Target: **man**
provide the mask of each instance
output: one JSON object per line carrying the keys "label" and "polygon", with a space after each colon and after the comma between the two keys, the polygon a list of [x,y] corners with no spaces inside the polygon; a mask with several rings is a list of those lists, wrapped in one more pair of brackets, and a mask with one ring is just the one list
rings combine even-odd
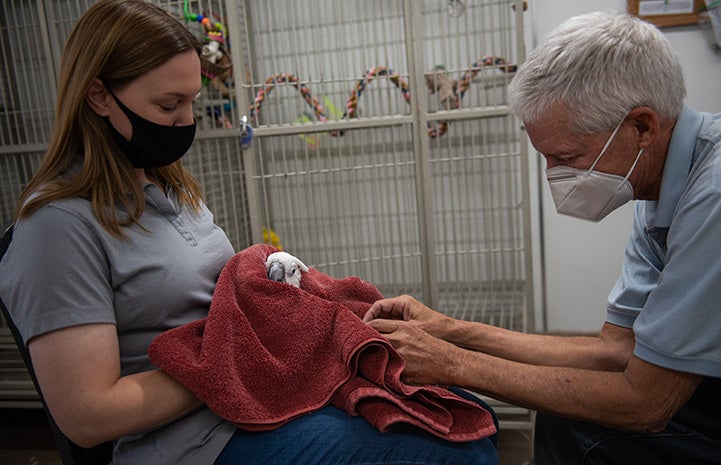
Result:
{"label": "man", "polygon": [[685,88],[680,64],[670,44],[658,29],[632,16],[595,13],[572,18],[553,31],[545,43],[532,52],[509,86],[509,105],[525,124],[531,142],[547,161],[547,178],[558,212],[597,222],[627,201],[636,199],[633,231],[626,250],[622,272],[608,299],[606,321],[597,337],[560,337],[517,333],[478,323],[454,320],[406,296],[378,301],[364,319],[389,338],[408,363],[404,375],[409,382],[453,384],[536,410],[535,464],[721,464],[721,325],[721,116],[697,112],[684,104]]}

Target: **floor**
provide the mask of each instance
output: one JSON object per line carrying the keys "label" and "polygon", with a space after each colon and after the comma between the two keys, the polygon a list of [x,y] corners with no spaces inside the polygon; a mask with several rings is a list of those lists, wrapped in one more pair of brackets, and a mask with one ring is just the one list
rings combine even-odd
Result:
{"label": "floor", "polygon": [[[55,448],[43,411],[39,409],[0,409],[0,465],[62,465]],[[499,446],[501,465],[522,465],[527,463],[531,456],[530,434],[526,431],[508,429],[501,431]]]}
{"label": "floor", "polygon": [[59,456],[55,450],[54,442],[45,417],[44,411],[40,409],[1,409],[0,414],[0,464],[5,465],[62,465]]}

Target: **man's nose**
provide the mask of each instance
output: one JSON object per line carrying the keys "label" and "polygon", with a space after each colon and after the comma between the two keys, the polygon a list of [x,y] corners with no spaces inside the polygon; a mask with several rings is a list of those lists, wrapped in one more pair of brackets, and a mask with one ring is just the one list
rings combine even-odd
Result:
{"label": "man's nose", "polygon": [[546,163],[546,169],[550,169],[556,166],[558,166],[562,164],[560,161],[552,157],[549,157],[545,155],[541,154],[541,155],[544,159]]}

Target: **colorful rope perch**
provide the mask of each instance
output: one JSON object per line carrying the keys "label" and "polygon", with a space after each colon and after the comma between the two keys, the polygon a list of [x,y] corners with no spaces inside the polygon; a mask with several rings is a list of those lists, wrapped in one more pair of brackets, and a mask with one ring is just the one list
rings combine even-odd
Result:
{"label": "colorful rope perch", "polygon": [[357,117],[358,100],[369,83],[378,76],[389,76],[389,80],[401,91],[406,102],[410,104],[410,89],[408,84],[402,79],[398,73],[393,71],[386,67],[374,67],[366,71],[365,76],[358,81],[355,89],[351,92],[346,105],[346,110],[342,119]]}
{"label": "colorful rope perch", "polygon": [[313,110],[316,117],[321,122],[325,122],[327,117],[323,108],[316,97],[311,94],[310,90],[307,86],[300,84],[299,79],[294,75],[286,73],[280,73],[267,79],[263,88],[259,90],[254,101],[249,110],[249,117],[251,121],[257,120],[257,116],[263,103],[272,90],[274,89],[276,84],[280,83],[291,84],[299,91],[304,99]]}
{"label": "colorful rope perch", "polygon": [[[401,78],[399,74],[386,67],[374,67],[367,70],[363,78],[358,81],[354,90],[350,92],[345,111],[341,119],[350,119],[358,116],[358,100],[369,83],[377,77],[382,76],[388,76],[390,81],[401,91],[406,102],[410,105],[410,89],[408,83]],[[332,133],[335,136],[341,136],[345,133],[341,131]]]}
{"label": "colorful rope perch", "polygon": [[[253,103],[249,109],[249,116],[251,121],[256,121],[265,100],[277,84],[290,84],[298,90],[305,101],[311,107],[316,118],[321,122],[327,122],[325,110],[317,98],[313,96],[308,86],[301,84],[297,77],[288,73],[280,73],[268,78],[263,87],[258,92]],[[368,84],[378,77],[385,76],[400,90],[405,101],[409,104],[411,98],[409,85],[399,74],[384,66],[369,68],[350,93],[341,120],[351,119],[358,116],[358,102]],[[453,92],[456,98],[455,108],[460,107],[460,101],[470,86],[471,80],[484,68],[494,67],[506,73],[514,73],[518,67],[507,63],[503,58],[489,55],[474,63],[471,67],[453,87]],[[434,126],[429,123],[428,128],[428,135],[432,138],[440,137],[447,132],[449,122],[443,121]],[[342,136],[344,132],[334,131],[330,135],[337,136]]]}
{"label": "colorful rope perch", "polygon": [[483,69],[489,67],[496,67],[500,70],[508,74],[516,72],[518,66],[506,63],[505,59],[495,56],[487,55],[480,60],[473,63],[470,70],[465,73],[458,83],[457,89],[455,92],[459,98],[458,99],[458,105],[469,87],[472,79]]}

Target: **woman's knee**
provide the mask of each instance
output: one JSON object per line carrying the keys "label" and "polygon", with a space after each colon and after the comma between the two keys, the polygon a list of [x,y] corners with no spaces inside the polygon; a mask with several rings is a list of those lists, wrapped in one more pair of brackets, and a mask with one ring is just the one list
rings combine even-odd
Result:
{"label": "woman's knee", "polygon": [[332,463],[338,465],[370,464],[381,463],[388,465],[396,464],[451,465],[498,465],[499,461],[495,445],[488,437],[473,442],[455,443],[446,441],[422,430],[408,425],[397,427],[386,433],[381,433],[363,418],[353,417],[333,407],[329,407],[299,418],[275,430],[261,433],[237,432],[234,436],[217,463],[229,464],[231,457],[253,458],[247,463],[260,462],[267,459],[276,464],[312,463]]}

